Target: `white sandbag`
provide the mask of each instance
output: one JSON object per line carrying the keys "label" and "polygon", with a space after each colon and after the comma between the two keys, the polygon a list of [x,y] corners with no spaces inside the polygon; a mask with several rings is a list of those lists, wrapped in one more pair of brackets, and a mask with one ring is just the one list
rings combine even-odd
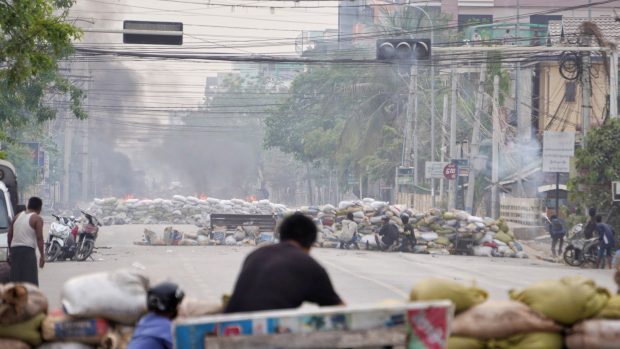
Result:
{"label": "white sandbag", "polygon": [[374,234],[368,234],[370,235],[365,235],[361,237],[361,243],[364,245],[368,244],[370,246],[376,246],[376,242]]}
{"label": "white sandbag", "polygon": [[73,278],[65,283],[61,292],[61,302],[68,315],[82,317],[101,317],[124,324],[131,325],[135,324],[146,311],[146,295],[149,284],[148,278],[134,270],[120,270],[115,272],[94,273]]}
{"label": "white sandbag", "polygon": [[473,252],[475,256],[488,257],[492,257],[493,248],[492,247],[484,246],[474,246],[473,248]]}
{"label": "white sandbag", "polygon": [[498,247],[501,246],[509,246],[506,243],[500,240],[495,239],[492,241],[496,243]]}
{"label": "white sandbag", "polygon": [[237,241],[233,235],[230,235],[225,238],[224,243],[226,245],[236,245],[237,243]]}
{"label": "white sandbag", "polygon": [[433,241],[439,238],[439,236],[437,233],[431,232],[426,232],[421,234],[420,233],[420,238],[426,241]]}

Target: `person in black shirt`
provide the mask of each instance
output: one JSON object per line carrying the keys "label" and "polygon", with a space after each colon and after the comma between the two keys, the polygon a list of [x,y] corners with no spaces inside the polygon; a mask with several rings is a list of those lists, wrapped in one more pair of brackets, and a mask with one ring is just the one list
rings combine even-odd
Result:
{"label": "person in black shirt", "polygon": [[378,234],[382,238],[380,239],[376,236],[375,236],[378,246],[383,250],[387,250],[391,248],[394,243],[398,241],[399,233],[398,227],[394,224],[390,222],[389,216],[383,216],[382,221],[383,224]]}
{"label": "person in black shirt", "polygon": [[587,239],[591,239],[593,238],[597,228],[597,223],[595,218],[597,214],[596,208],[592,207],[591,207],[588,212],[590,219],[586,224],[583,231],[584,231],[584,237]]}
{"label": "person in black shirt", "polygon": [[334,290],[327,272],[309,254],[310,249],[317,237],[317,229],[312,220],[302,214],[296,213],[283,220],[279,228],[280,243],[255,250],[245,259],[232,295],[225,309],[225,313],[247,312],[293,308],[297,308],[305,302],[315,303],[321,306],[331,306],[344,304]]}

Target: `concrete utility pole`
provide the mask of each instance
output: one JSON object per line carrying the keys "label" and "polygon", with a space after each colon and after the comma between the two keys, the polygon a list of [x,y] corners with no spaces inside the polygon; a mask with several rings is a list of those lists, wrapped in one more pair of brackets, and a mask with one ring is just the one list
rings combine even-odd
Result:
{"label": "concrete utility pole", "polygon": [[402,166],[411,167],[412,159],[413,139],[417,138],[417,134],[415,134],[415,129],[412,121],[414,110],[414,97],[417,84],[417,65],[411,65],[410,70],[410,77],[408,93],[405,127],[405,138],[403,147],[402,162]]}
{"label": "concrete utility pole", "polygon": [[413,100],[414,105],[413,106],[413,162],[412,162],[414,169],[414,193],[416,188],[419,184],[419,180],[417,164],[419,163],[419,135],[418,118],[419,114],[418,110],[417,75],[417,65],[413,65],[415,66],[414,74],[411,76],[414,78],[413,87],[414,87]]}
{"label": "concrete utility pole", "polygon": [[[471,214],[473,214],[473,205],[475,188],[476,172],[473,165],[474,164],[474,160],[478,155],[479,151],[481,120],[482,112],[485,93],[484,88],[484,84],[486,80],[486,64],[482,63],[481,65],[477,96],[476,97],[476,102],[472,135],[470,158],[470,171],[468,179],[468,187],[466,197],[465,210]],[[482,59],[484,61],[486,57]]]}
{"label": "concrete utility pole", "polygon": [[617,118],[618,116],[618,80],[618,51],[614,50],[610,52],[610,62],[609,66],[610,78],[610,87],[609,91],[610,99],[610,118]]}
{"label": "concrete utility pole", "polygon": [[[442,122],[442,126],[441,149],[441,154],[440,161],[445,162],[446,149],[447,145],[446,143],[447,137],[447,128],[449,105],[448,96],[446,93],[443,97]],[[445,185],[445,181],[443,177],[440,180],[440,186],[439,199],[442,204],[444,203]]]}
{"label": "concrete utility pole", "polygon": [[64,133],[63,160],[63,177],[62,196],[62,200],[63,206],[68,207],[70,199],[70,168],[72,149],[73,135],[73,131],[71,128],[74,122],[70,116],[65,120]]}
{"label": "concrete utility pole", "polygon": [[493,126],[492,143],[492,181],[491,204],[491,218],[497,219],[499,215],[498,209],[499,203],[498,191],[499,173],[499,138],[500,134],[499,125],[499,76],[495,75],[493,83],[493,105],[492,122]]}
{"label": "concrete utility pole", "polygon": [[[582,93],[582,126],[583,142],[585,145],[585,139],[590,126],[591,100],[592,91],[591,78],[591,52],[582,52],[581,56],[582,60],[582,71],[581,75]],[[582,36],[582,39],[585,39],[588,46],[590,43],[590,36]]]}
{"label": "concrete utility pole", "polygon": [[[435,67],[433,62],[431,60],[431,161],[435,161],[436,158],[435,153],[435,114],[436,110],[435,101]],[[432,207],[436,207],[435,192],[435,178],[431,178],[431,187]]]}
{"label": "concrete utility pole", "polygon": [[[457,97],[457,80],[456,69],[452,66],[451,75],[452,79],[451,84],[451,104],[450,127],[450,160],[456,158],[456,119]],[[449,181],[450,190],[449,203],[448,209],[454,209],[456,206],[456,201],[457,197],[456,193],[457,189],[456,181]]]}

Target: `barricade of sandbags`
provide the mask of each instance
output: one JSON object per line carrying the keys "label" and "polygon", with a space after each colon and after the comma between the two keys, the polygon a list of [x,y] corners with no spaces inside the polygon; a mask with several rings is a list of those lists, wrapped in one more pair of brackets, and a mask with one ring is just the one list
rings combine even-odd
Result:
{"label": "barricade of sandbags", "polygon": [[31,348],[29,344],[25,342],[19,340],[13,339],[6,339],[0,338],[0,349],[29,349]]}
{"label": "barricade of sandbags", "polygon": [[620,347],[620,320],[613,320],[593,319],[584,321],[574,326],[566,338],[566,345],[568,349],[616,349]]}
{"label": "barricade of sandbags", "polygon": [[85,344],[91,344],[96,345],[102,342],[109,330],[108,322],[102,318],[77,318],[62,314],[51,314],[46,317],[42,324],[42,335],[44,340],[50,342],[77,342]]}
{"label": "barricade of sandbags", "polygon": [[0,325],[9,325],[25,321],[30,319],[41,313],[47,313],[48,307],[48,301],[46,296],[34,285],[23,283],[9,283],[0,286]]}
{"label": "barricade of sandbags", "polygon": [[509,292],[510,298],[524,303],[532,309],[561,324],[566,325],[573,325],[579,321],[593,317],[602,311],[605,307],[610,299],[610,295],[609,291],[603,288],[597,287],[593,280],[579,276],[565,277],[558,280],[553,280],[538,282],[520,291],[512,290]]}
{"label": "barricade of sandbags", "polygon": [[288,210],[284,205],[271,203],[267,200],[249,202],[237,199],[227,200],[221,200],[213,198],[199,198],[188,196],[175,195],[170,199],[164,199],[160,198],[152,200],[124,199],[112,198],[96,199],[89,205],[89,211],[101,219],[104,225],[139,224],[192,224],[201,227],[208,226],[210,215],[214,213],[231,214],[282,214]]}
{"label": "barricade of sandbags", "polygon": [[437,278],[428,278],[416,283],[410,293],[410,301],[416,301],[439,300],[449,300],[453,302],[455,306],[455,310],[457,314],[485,301],[489,297],[486,291],[474,286],[467,286],[460,283],[445,279]]}
{"label": "barricade of sandbags", "polygon": [[520,302],[510,300],[500,301],[489,300],[485,302],[472,307],[458,315],[454,320],[452,326],[452,334],[456,336],[467,337],[482,339],[507,338],[515,335],[536,332],[554,332],[559,333],[563,328],[556,324],[550,319],[544,317],[531,309],[526,305]]}
{"label": "barricade of sandbags", "polygon": [[64,284],[61,294],[61,302],[67,314],[71,316],[90,318],[101,317],[121,324],[134,325],[146,311],[146,297],[149,281],[147,277],[133,270],[118,270],[120,271],[97,273],[80,276],[71,279]]}

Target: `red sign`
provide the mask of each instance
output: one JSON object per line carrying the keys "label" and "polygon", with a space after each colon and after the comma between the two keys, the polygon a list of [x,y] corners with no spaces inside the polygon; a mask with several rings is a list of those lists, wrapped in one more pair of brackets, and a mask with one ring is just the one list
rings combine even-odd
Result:
{"label": "red sign", "polygon": [[455,164],[451,163],[444,167],[443,173],[445,178],[449,180],[455,180],[457,177],[457,168]]}
{"label": "red sign", "polygon": [[448,306],[432,306],[425,308],[409,310],[407,316],[409,325],[408,348],[433,349],[442,349],[447,347],[449,319],[453,310]]}

